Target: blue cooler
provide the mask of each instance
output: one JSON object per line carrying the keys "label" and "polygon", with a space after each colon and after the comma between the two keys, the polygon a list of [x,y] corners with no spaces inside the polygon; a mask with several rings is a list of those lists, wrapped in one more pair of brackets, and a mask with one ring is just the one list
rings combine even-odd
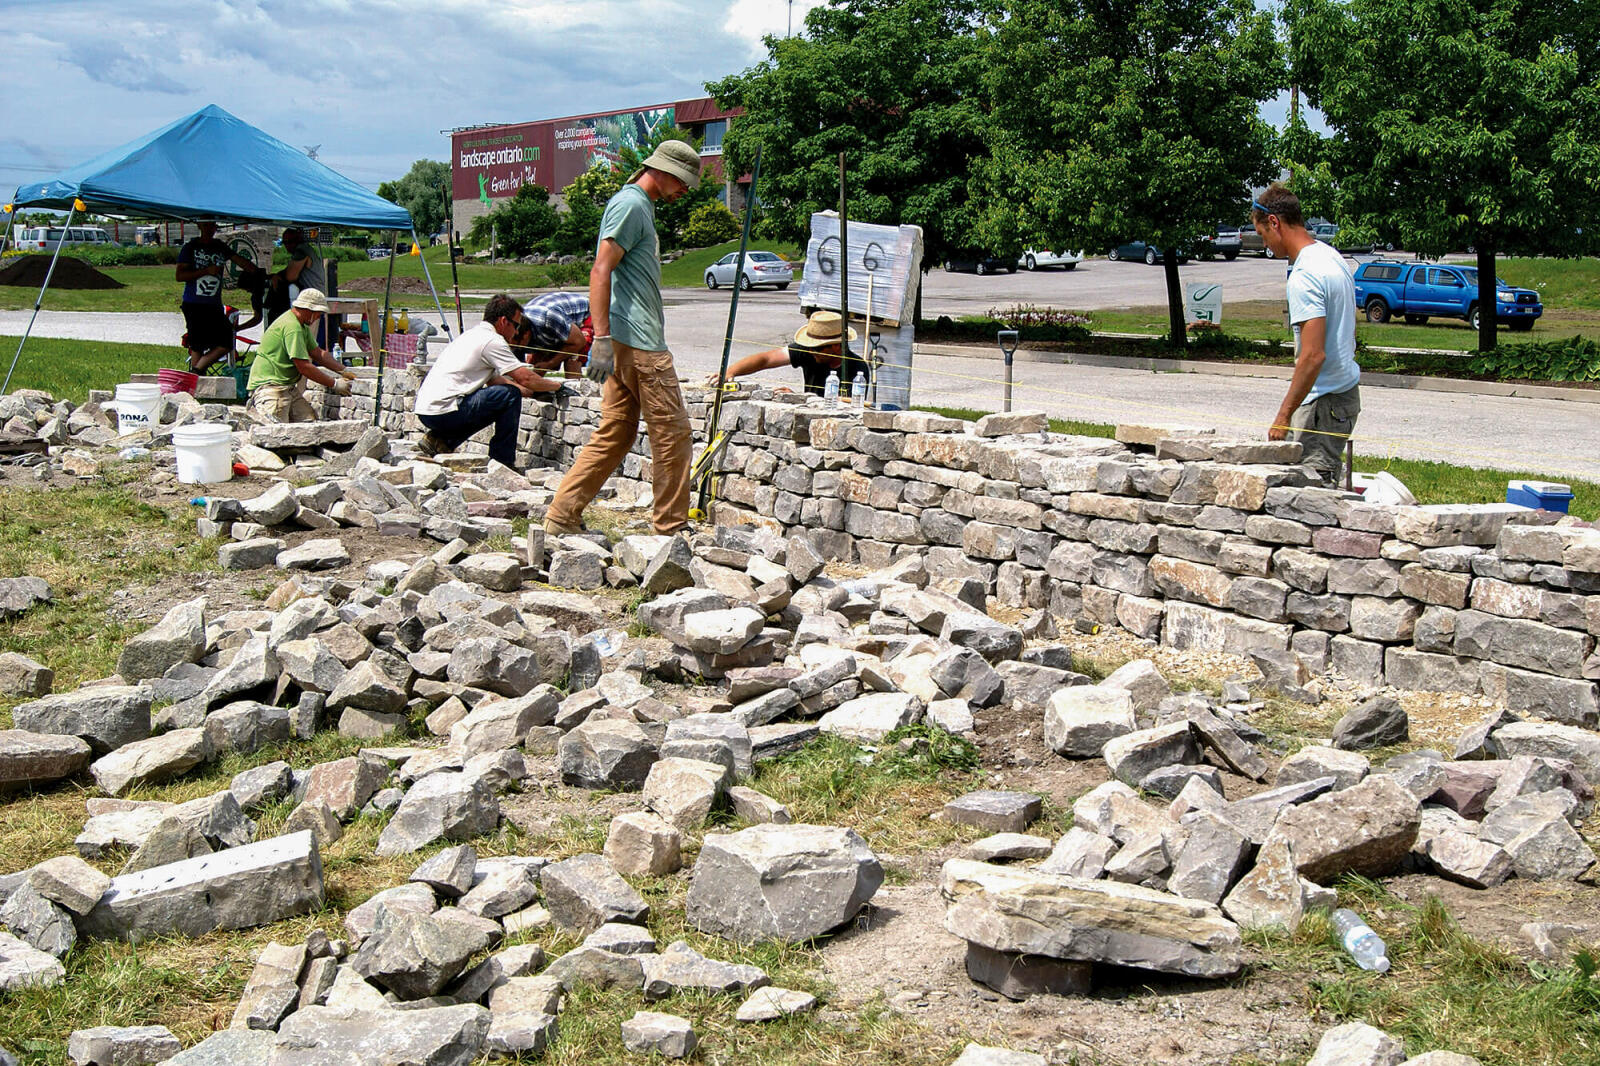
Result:
{"label": "blue cooler", "polygon": [[1506,502],[1531,508],[1566,513],[1574,496],[1567,484],[1524,480],[1509,480],[1507,491]]}

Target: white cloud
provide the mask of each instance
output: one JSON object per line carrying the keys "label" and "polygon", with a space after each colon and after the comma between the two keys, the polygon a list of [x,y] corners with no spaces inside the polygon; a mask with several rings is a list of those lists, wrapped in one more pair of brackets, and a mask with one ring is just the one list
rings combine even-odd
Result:
{"label": "white cloud", "polygon": [[[287,0],[65,0],[46,4],[0,0],[0,20],[27,27],[8,43],[8,54],[30,56],[25,112],[15,114],[11,138],[0,144],[0,188],[38,179],[42,170],[81,162],[213,102],[291,144],[322,142],[321,160],[369,186],[401,175],[418,158],[446,159],[450,148],[440,130],[487,122],[515,122],[666,102],[703,95],[703,82],[743,69],[755,59],[758,34],[730,30],[728,0]],[[775,27],[781,31],[782,0],[770,0]]]}
{"label": "white cloud", "polygon": [[757,57],[765,57],[765,49],[761,39],[767,35],[783,36],[792,31],[797,34],[803,30],[804,18],[808,11],[821,4],[822,0],[732,0],[728,7],[726,20],[722,26],[726,32],[747,42],[752,53]]}

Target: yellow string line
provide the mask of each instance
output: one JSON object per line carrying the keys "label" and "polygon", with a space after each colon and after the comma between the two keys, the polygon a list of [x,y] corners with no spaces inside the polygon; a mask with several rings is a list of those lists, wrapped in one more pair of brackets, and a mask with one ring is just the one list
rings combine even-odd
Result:
{"label": "yellow string line", "polygon": [[[1524,465],[1533,460],[1584,462],[1593,458],[1572,455],[1543,453],[1515,453],[1491,450],[1454,447],[1433,438],[1395,438],[1369,437],[1357,434],[1362,443],[1387,449],[1391,461],[1396,457],[1396,446],[1425,446],[1443,454],[1470,457],[1486,457],[1512,460]],[[1258,421],[1182,407],[1090,393],[1073,391],[1014,381],[1013,388],[1077,399],[1099,400],[1108,404],[1136,407],[1158,412],[1179,414],[1189,418],[1258,429],[1262,424]],[[925,373],[972,382],[1004,385],[1004,379],[963,374],[930,368],[922,363],[911,368],[914,373]],[[1312,430],[1294,430],[1303,433],[1314,433],[1347,439],[1352,435]],[[951,390],[928,390],[940,395],[958,395]],[[892,365],[879,360],[874,366]],[[939,355],[943,358],[962,358]]]}
{"label": "yellow string line", "polygon": [[[1447,444],[1435,438],[1387,438],[1357,435],[1363,445],[1384,449],[1386,464],[1398,458],[1397,448],[1401,446],[1427,449],[1447,456],[1514,461],[1524,466],[1533,461],[1586,462],[1590,457],[1553,453],[1515,453],[1495,450],[1466,448]],[[1096,400],[1114,406],[1130,407],[1225,425],[1242,426],[1258,431],[1262,423],[1256,420],[1196,409],[1013,381],[1014,389],[1080,400]],[[915,373],[932,374],[964,381],[1004,386],[1004,378],[962,374],[932,368],[924,364],[917,364],[910,368]],[[576,359],[582,356],[563,350],[531,345],[510,345],[515,352],[540,352]],[[1353,439],[1350,434],[1273,424],[1270,428],[1280,428],[1291,432],[1322,435],[1346,440]],[[768,350],[786,345],[729,336],[723,339],[730,343]],[[970,358],[923,351],[922,358]],[[952,390],[921,389],[936,395],[962,395]],[[864,364],[877,368],[897,364],[861,359]]]}

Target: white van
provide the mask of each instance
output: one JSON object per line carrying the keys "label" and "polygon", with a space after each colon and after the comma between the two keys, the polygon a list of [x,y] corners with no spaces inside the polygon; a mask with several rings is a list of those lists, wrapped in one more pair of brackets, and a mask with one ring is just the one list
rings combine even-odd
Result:
{"label": "white van", "polygon": [[25,252],[52,251],[59,245],[74,246],[86,245],[90,246],[117,247],[116,243],[103,228],[74,226],[70,227],[50,226],[25,228],[20,230],[14,240],[17,249]]}

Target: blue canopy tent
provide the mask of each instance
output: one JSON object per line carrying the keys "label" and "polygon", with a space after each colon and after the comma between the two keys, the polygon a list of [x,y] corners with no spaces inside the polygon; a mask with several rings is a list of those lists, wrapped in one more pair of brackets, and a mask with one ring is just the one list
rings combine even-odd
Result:
{"label": "blue canopy tent", "polygon": [[[67,210],[69,226],[75,211],[187,220],[204,219],[324,224],[410,232],[413,243],[418,241],[409,211],[378,196],[321,163],[216,106],[209,106],[44,181],[19,187],[7,208],[7,236],[18,207],[34,207]],[[423,269],[448,336],[448,326],[424,258]],[[53,258],[34,309],[35,319],[56,264]],[[33,324],[31,319],[11,365],[13,371]],[[8,389],[12,372],[8,370],[0,395]]]}

